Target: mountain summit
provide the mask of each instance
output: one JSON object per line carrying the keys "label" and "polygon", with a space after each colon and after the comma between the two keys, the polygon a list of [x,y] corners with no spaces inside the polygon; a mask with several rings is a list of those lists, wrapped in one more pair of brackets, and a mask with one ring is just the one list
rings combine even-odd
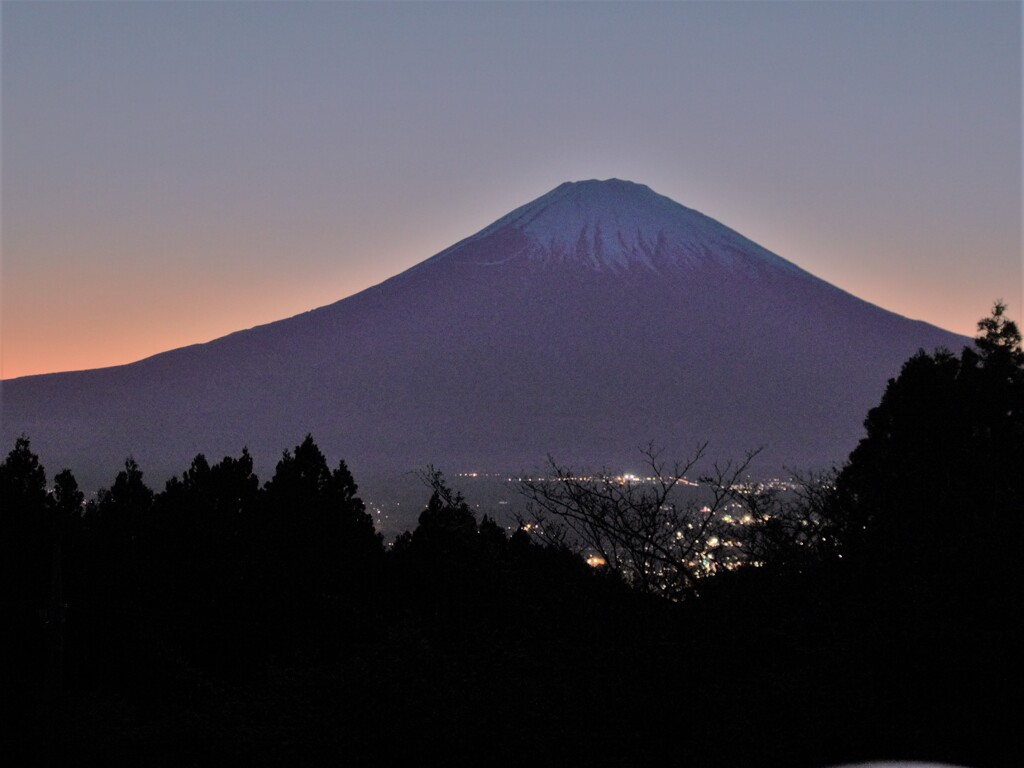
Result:
{"label": "mountain summit", "polygon": [[498,237],[509,243],[502,249],[502,263],[518,260],[543,263],[571,264],[598,270],[621,270],[639,266],[655,272],[667,268],[699,265],[708,259],[732,266],[750,269],[764,267],[797,270],[795,266],[718,222],[655,192],[645,185],[614,179],[603,181],[593,180],[563,183],[548,193],[513,211],[471,237],[442,252],[435,259],[457,258],[467,247]]}
{"label": "mountain summit", "polygon": [[860,436],[862,419],[905,359],[919,348],[958,347],[970,340],[880,309],[824,282],[707,216],[630,182],[611,180],[565,183],[417,266],[349,298],[301,315],[115,368],[30,377],[2,382],[2,441],[27,433],[48,467],[72,466],[87,489],[109,481],[128,452],[156,478],[181,471],[197,451],[218,457],[248,446],[266,473],[282,449],[312,432],[328,454],[344,457],[359,478],[434,464],[450,472],[468,469],[514,470],[539,465],[548,453],[567,463],[626,466],[636,460],[636,447],[654,440],[670,455],[687,456],[699,442],[710,441],[710,454],[726,460],[762,445],[764,468],[820,466],[843,460]]}

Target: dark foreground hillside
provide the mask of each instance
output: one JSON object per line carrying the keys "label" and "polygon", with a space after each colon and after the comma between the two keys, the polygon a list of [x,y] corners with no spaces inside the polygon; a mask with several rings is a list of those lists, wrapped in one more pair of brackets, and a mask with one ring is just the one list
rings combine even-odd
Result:
{"label": "dark foreground hillside", "polygon": [[825,766],[870,759],[930,760],[978,767],[1018,765],[1017,734],[1021,580],[1018,568],[1024,495],[1024,361],[1019,336],[998,307],[972,351],[915,355],[866,419],[867,436],[811,504],[774,507],[736,551],[758,552],[734,570],[683,581],[673,600],[657,596],[659,574],[589,566],[569,548],[477,518],[435,472],[417,528],[386,546],[375,532],[344,462],[332,467],[311,437],[283,456],[272,478],[261,486],[247,453],[211,464],[201,456],[156,494],[133,461],[87,506],[70,471],[48,477],[23,438],[0,465],[3,631],[3,753],[22,765],[99,761],[148,765],[211,765],[234,759],[261,765],[381,763],[539,765]]}

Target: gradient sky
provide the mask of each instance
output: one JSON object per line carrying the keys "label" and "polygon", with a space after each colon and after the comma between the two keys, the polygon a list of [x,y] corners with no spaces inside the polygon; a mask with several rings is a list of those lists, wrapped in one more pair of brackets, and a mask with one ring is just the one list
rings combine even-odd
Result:
{"label": "gradient sky", "polygon": [[413,265],[566,180],[615,177],[634,180],[720,221],[826,280],[881,306],[967,335],[999,296],[1022,319],[1021,184],[1021,2],[493,3],[48,3],[2,2],[2,30],[2,377],[119,364],[331,303]]}

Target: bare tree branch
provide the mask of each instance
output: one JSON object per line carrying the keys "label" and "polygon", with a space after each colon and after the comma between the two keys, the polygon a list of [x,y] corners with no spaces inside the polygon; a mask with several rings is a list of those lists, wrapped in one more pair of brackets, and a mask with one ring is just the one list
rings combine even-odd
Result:
{"label": "bare tree branch", "polygon": [[705,454],[706,444],[698,446],[689,459],[669,463],[661,458],[662,451],[650,443],[641,450],[648,473],[645,477],[617,476],[606,468],[595,474],[582,473],[560,465],[549,455],[547,477],[526,479],[520,483],[520,491],[527,500],[527,517],[521,522],[546,543],[594,554],[638,589],[679,599],[694,588],[697,581],[717,569],[717,551],[727,551],[723,543],[739,546],[727,536],[722,514],[727,504],[735,504],[740,482],[758,451],[750,452],[743,461],[714,466],[712,473],[699,479],[708,500],[702,505],[680,493],[682,487],[699,485],[686,477]]}

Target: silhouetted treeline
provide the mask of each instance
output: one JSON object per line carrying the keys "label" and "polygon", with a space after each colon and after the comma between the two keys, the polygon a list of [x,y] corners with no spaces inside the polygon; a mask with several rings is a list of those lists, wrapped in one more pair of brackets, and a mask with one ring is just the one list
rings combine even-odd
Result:
{"label": "silhouetted treeline", "polygon": [[472,508],[432,467],[426,472],[425,505],[415,529],[384,545],[344,462],[332,466],[310,436],[282,456],[272,477],[261,485],[247,451],[212,464],[201,455],[156,493],[133,458],[89,503],[67,469],[49,480],[27,438],[20,438],[0,466],[3,751],[24,763],[100,760],[148,765],[212,764],[234,759],[260,764],[376,764],[399,758],[423,764],[672,764],[702,766],[821,766],[858,760],[910,758],[982,766],[1016,765],[1019,751],[1005,749],[1018,727],[1016,680],[1022,578],[1016,561],[1024,541],[1024,360],[1018,331],[998,303],[971,350],[914,355],[866,418],[866,435],[842,469],[795,502],[747,495],[753,521],[739,547],[751,553],[745,565],[693,580],[666,600],[621,570],[589,567],[566,541],[540,540],[522,528],[512,534]]}

